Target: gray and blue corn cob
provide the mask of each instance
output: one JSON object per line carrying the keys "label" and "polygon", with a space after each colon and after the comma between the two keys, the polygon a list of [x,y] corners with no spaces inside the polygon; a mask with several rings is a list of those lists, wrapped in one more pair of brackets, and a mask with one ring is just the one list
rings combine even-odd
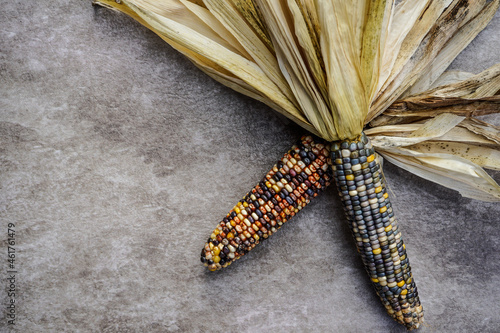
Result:
{"label": "gray and blue corn cob", "polygon": [[403,240],[397,224],[382,173],[381,165],[368,137],[363,133],[357,140],[336,142],[331,145],[331,158],[334,177],[352,233],[366,270],[379,296],[389,315],[398,322],[406,326],[409,330],[417,328],[423,321],[423,311],[420,301]]}

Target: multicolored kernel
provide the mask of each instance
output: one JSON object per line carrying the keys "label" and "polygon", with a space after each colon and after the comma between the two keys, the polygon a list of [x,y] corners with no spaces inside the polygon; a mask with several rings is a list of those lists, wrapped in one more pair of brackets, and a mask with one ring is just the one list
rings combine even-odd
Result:
{"label": "multicolored kernel", "polygon": [[331,159],[333,172],[354,239],[366,269],[387,312],[397,321],[410,329],[418,328],[423,321],[423,311],[418,295],[417,288],[413,279],[405,248],[392,208],[381,171],[381,167],[376,154],[368,138],[363,133],[360,138],[354,142],[346,141],[333,143],[331,149]]}
{"label": "multicolored kernel", "polygon": [[261,241],[266,239],[278,230],[281,226],[309,203],[311,199],[315,197],[330,184],[332,177],[329,146],[309,136],[304,136],[297,145],[293,146],[291,150],[267,173],[260,183],[256,186],[241,200],[231,210],[212,233],[201,253],[201,261],[211,272],[226,267],[255,247]]}

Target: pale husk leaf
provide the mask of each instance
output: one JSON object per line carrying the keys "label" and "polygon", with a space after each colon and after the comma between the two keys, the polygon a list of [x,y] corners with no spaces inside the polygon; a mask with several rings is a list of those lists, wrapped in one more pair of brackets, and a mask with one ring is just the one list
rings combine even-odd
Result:
{"label": "pale husk leaf", "polygon": [[244,17],[240,15],[238,10],[230,1],[210,0],[205,0],[206,5],[218,22],[221,22],[230,33],[244,48],[251,58],[262,70],[269,79],[291,100],[296,100],[280,71],[279,66],[274,53],[266,45],[261,39],[259,35],[255,33],[252,26],[248,24]]}
{"label": "pale husk leaf", "polygon": [[364,126],[365,119],[371,104],[371,96],[378,83],[382,50],[380,45],[385,44],[392,1],[360,1],[352,3],[339,0],[322,1],[316,0],[316,4],[321,28],[320,42],[328,84],[328,92],[330,100],[331,111],[338,136],[342,139],[347,138],[354,138],[360,134]]}
{"label": "pale husk leaf", "polygon": [[[449,97],[458,97],[468,99],[475,99],[494,96],[500,89],[500,63],[498,63],[478,74],[470,76],[459,81],[441,85],[428,90],[422,93],[411,96],[408,100],[420,98],[424,96]],[[469,76],[466,74],[461,74],[464,76]]]}
{"label": "pale husk leaf", "polygon": [[447,113],[438,116],[429,120],[407,135],[403,136],[383,136],[379,135],[370,137],[374,146],[386,148],[390,147],[407,146],[433,139],[444,135],[465,119],[466,118],[458,116]]}
{"label": "pale husk leaf", "polygon": [[[405,78],[407,81],[412,73],[412,68],[418,64],[418,59],[412,60],[413,54],[424,54],[426,51],[418,51],[427,45],[426,36],[444,11],[452,2],[452,0],[438,0],[436,1],[429,1],[423,9],[415,6],[414,10],[419,11],[419,15],[414,20],[409,22],[414,24],[408,26],[409,31],[404,31],[401,27],[403,23],[391,25],[391,31],[390,35],[397,35],[399,32],[404,33],[403,40],[400,41],[401,45],[398,45],[398,53],[394,60],[386,62],[389,66],[384,68],[384,80],[379,88],[378,96],[367,117],[367,122],[371,121],[385,109],[387,105],[391,104],[393,100],[384,104],[385,100],[391,97],[396,98],[405,91],[403,89],[396,94],[395,92],[399,85],[404,83]],[[405,9],[418,2],[409,0],[401,4]],[[411,16],[407,18],[411,20]]]}
{"label": "pale husk leaf", "polygon": [[[275,47],[276,55],[281,72],[285,78],[296,97],[302,111],[311,124],[318,130],[321,136],[329,140],[334,140],[338,139],[327,104],[313,76],[308,69],[308,57],[304,58],[301,46],[296,43],[295,33],[293,26],[290,22],[293,21],[293,10],[297,15],[298,8],[292,3],[292,14],[286,3],[264,1],[256,0],[270,33],[271,39]],[[295,19],[296,24],[304,29],[307,29],[306,25]],[[308,32],[304,31],[301,35],[305,43],[304,35]]]}
{"label": "pale husk leaf", "polygon": [[464,158],[448,154],[438,153],[422,153],[399,147],[395,148],[380,149],[379,152],[390,162],[421,177],[458,191],[462,196],[484,201],[495,202],[500,202],[500,186],[478,165]]}
{"label": "pale husk leaf", "polygon": [[500,152],[497,147],[493,148],[488,146],[474,145],[459,142],[439,141],[429,141],[406,147],[408,149],[416,152],[434,154],[439,154],[443,153],[458,156],[468,160],[484,168],[495,170],[500,170]]}
{"label": "pale husk leaf", "polygon": [[395,64],[398,57],[402,58],[400,52],[402,45],[405,41],[408,34],[417,21],[421,16],[427,5],[430,0],[425,1],[403,0],[396,7],[394,15],[391,21],[383,55],[380,77],[377,88],[378,92],[387,81],[392,71],[396,72]]}
{"label": "pale husk leaf", "polygon": [[460,81],[464,81],[474,76],[474,74],[469,72],[453,70],[449,70],[451,71],[446,71],[441,74],[436,81],[433,82],[429,89],[433,89],[437,87],[443,86],[460,82]]}
{"label": "pale husk leaf", "polygon": [[470,1],[467,15],[464,19],[465,23],[446,44],[441,51],[425,69],[419,78],[404,95],[410,95],[430,89],[434,81],[442,74],[455,58],[477,35],[481,31],[485,28],[488,22],[492,19],[500,4],[500,1],[494,1],[487,4],[484,0],[478,1]]}

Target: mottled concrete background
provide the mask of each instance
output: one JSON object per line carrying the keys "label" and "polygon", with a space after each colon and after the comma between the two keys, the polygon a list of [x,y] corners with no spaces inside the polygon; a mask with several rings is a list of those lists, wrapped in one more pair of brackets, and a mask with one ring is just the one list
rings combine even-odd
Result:
{"label": "mottled concrete background", "polygon": [[[215,83],[153,34],[121,14],[90,6],[90,1],[3,1],[0,7],[0,212],[2,316],[0,330],[7,331],[5,309],[7,302],[7,223],[16,224],[16,332],[405,332],[386,315],[375,294],[357,256],[334,189],[330,189],[268,241],[225,271],[210,274],[199,262],[200,249],[220,218],[250,189],[302,133],[301,129],[270,112],[268,108]],[[386,163],[385,172],[394,193],[394,202],[426,314],[426,325],[420,332],[499,332],[500,205],[461,198],[457,193],[431,183]],[[498,13],[494,21],[452,66],[476,72],[500,61],[500,17]]]}

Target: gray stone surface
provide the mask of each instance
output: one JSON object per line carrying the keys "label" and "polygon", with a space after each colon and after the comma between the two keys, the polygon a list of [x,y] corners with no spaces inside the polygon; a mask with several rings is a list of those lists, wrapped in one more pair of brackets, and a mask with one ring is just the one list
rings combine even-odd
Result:
{"label": "gray stone surface", "polygon": [[[251,188],[303,132],[265,107],[211,80],[152,33],[125,16],[100,8],[93,8],[89,1],[3,1],[0,10],[0,237],[3,241],[0,259],[2,313],[0,331],[8,331],[4,310],[7,300],[7,223],[16,224],[16,323],[13,332],[399,332],[405,331],[387,316],[372,289],[358,257],[333,186],[269,240],[224,271],[209,274],[199,262],[200,249],[220,218]],[[411,263],[425,309],[426,323],[421,332],[500,332],[500,307],[499,205],[462,198],[457,193],[424,180],[386,163],[385,171],[394,195],[394,206],[406,240]],[[500,17],[497,13],[494,21],[451,66],[477,72],[500,61]]]}

